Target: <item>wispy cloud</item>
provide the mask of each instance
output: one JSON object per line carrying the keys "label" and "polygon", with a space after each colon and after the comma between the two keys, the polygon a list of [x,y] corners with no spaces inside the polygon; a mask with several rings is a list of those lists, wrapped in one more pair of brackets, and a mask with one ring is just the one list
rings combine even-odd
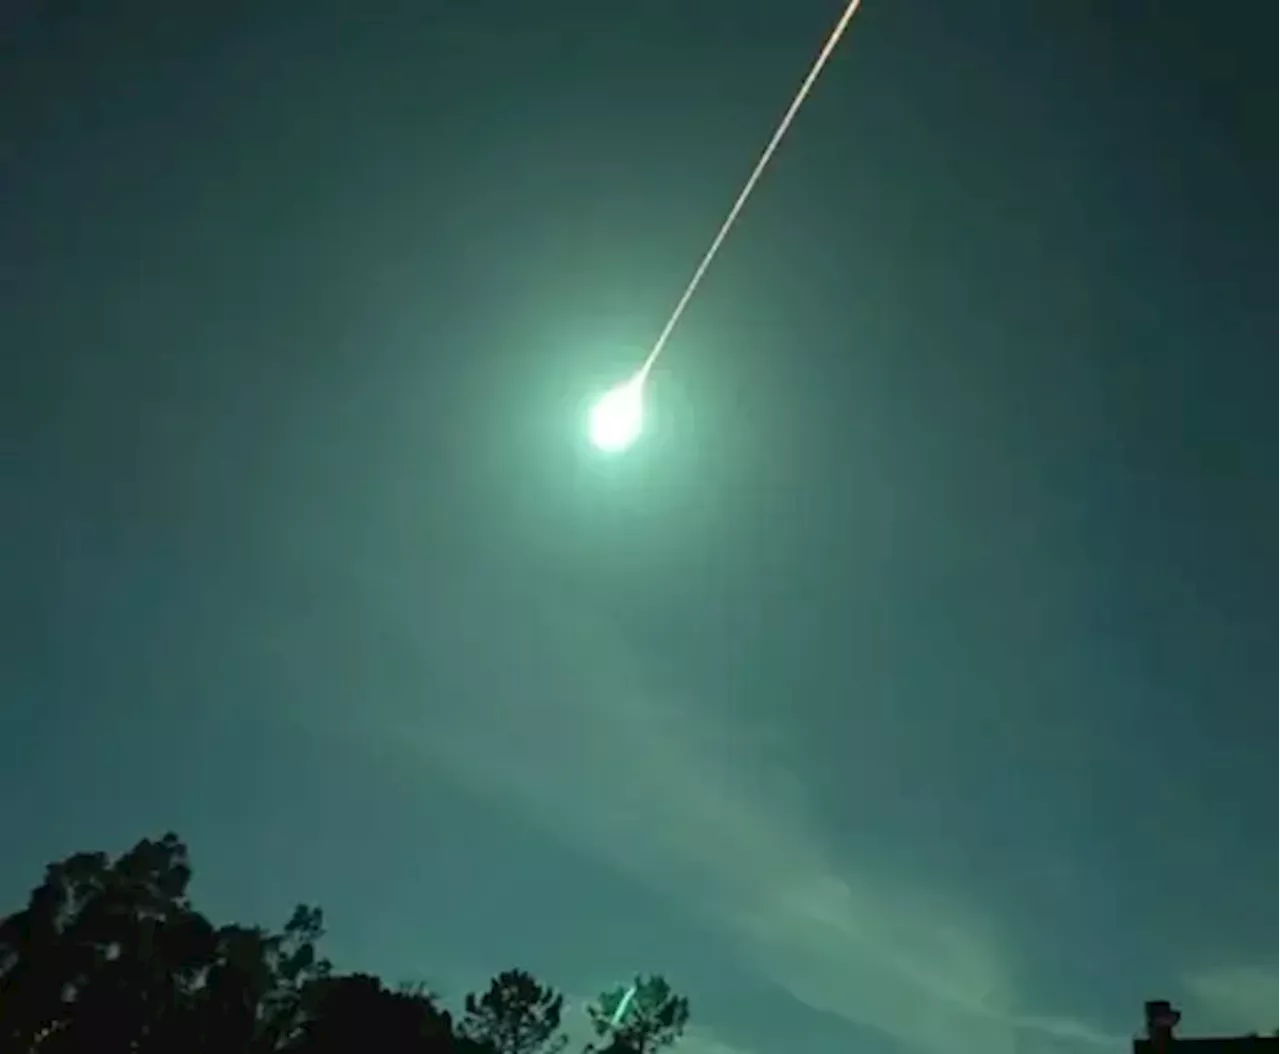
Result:
{"label": "wispy cloud", "polygon": [[1217,1031],[1270,1033],[1280,1024],[1280,1014],[1277,1010],[1278,972],[1276,963],[1223,967],[1204,970],[1186,977],[1184,982],[1196,1016],[1208,1023]]}
{"label": "wispy cloud", "polygon": [[[560,612],[545,612],[526,623],[528,647],[518,654],[505,653],[491,683],[478,683],[463,697],[398,730],[400,741],[430,755],[436,767],[486,793],[499,795],[527,810],[550,830],[677,899],[737,941],[743,959],[806,1005],[885,1033],[921,1051],[1029,1054],[1041,1050],[1089,1050],[1116,1042],[1077,1022],[1019,1018],[1014,959],[977,907],[918,876],[884,872],[845,859],[836,833],[823,830],[805,800],[803,782],[771,757],[778,728],[743,728],[728,700],[686,699],[676,683],[643,663],[606,628]],[[458,637],[485,633],[490,611],[459,612]]]}
{"label": "wispy cloud", "polygon": [[679,1054],[757,1054],[756,1051],[736,1045],[730,1045],[717,1038],[712,1031],[694,1025],[685,1034],[677,1050]]}

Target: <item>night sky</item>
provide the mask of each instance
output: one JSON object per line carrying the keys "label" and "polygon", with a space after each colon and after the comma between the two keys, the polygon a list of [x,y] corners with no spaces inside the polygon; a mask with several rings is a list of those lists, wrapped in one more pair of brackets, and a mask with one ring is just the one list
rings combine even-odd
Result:
{"label": "night sky", "polygon": [[1275,1027],[1276,972],[1275,402],[1273,7],[1254,4],[867,1],[670,343],[653,379],[647,435],[623,457],[601,458],[584,440],[585,406],[640,363],[839,10],[840,0],[108,3],[11,1],[0,6],[0,647],[0,911],[17,908],[49,859],[176,829],[192,845],[199,903],[216,918],[281,924],[298,899],[325,906],[333,958],[457,996],[502,966],[523,965],[582,999],[639,971],[661,971],[693,1001],[689,1054],[1120,1054],[1150,997],[1176,1001],[1188,1033]]}

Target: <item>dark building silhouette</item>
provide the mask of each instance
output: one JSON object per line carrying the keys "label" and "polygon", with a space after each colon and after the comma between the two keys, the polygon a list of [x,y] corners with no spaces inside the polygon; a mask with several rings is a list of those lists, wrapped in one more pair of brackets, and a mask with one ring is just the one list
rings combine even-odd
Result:
{"label": "dark building silhouette", "polygon": [[1133,1054],[1278,1054],[1280,1043],[1276,1036],[1251,1035],[1221,1038],[1183,1038],[1174,1034],[1182,1015],[1167,1000],[1150,1001],[1145,1004],[1146,1034],[1133,1041]]}

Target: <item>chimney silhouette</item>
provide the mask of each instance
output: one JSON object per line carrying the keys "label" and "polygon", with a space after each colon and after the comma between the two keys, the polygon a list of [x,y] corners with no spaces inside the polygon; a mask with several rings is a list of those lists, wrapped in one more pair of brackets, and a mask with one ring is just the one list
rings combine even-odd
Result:
{"label": "chimney silhouette", "polygon": [[1172,1043],[1174,1030],[1182,1015],[1166,1000],[1154,1000],[1145,1002],[1145,1019],[1147,1036],[1156,1050],[1161,1052],[1168,1051]]}

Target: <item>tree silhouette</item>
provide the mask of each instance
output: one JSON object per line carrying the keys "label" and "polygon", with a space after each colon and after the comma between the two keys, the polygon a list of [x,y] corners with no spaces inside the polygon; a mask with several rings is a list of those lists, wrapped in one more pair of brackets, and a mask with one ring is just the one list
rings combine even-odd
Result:
{"label": "tree silhouette", "polygon": [[[673,1044],[683,1033],[689,1018],[689,1000],[674,993],[667,981],[659,975],[635,978],[634,995],[623,1008],[629,988],[618,987],[602,994],[596,1004],[587,1009],[596,1035],[604,1040],[604,1046],[587,1048],[600,1054],[652,1054]],[[624,1011],[615,1025],[614,1019],[620,1008]]]}
{"label": "tree silhouette", "polygon": [[379,978],[364,973],[320,979],[312,986],[310,1011],[297,1036],[284,1048],[293,1054],[364,1054],[372,1044],[383,1054],[433,1054],[454,1050],[451,1017],[436,1006],[431,997],[421,992],[388,990]]}
{"label": "tree silhouette", "polygon": [[307,1018],[308,1004],[315,1002],[311,989],[331,975],[330,963],[317,955],[316,945],[323,934],[323,916],[318,908],[299,905],[279,935],[257,927],[225,926],[216,931],[214,949],[196,993],[194,1021],[187,1022],[188,1031],[204,1036],[211,1049],[271,1052],[281,1050],[298,1037]]}
{"label": "tree silhouette", "polygon": [[[115,860],[100,852],[78,853],[50,865],[24,908],[0,919],[0,1054],[362,1054],[372,1047],[382,1054],[559,1054],[567,1043],[561,1032],[563,997],[522,970],[498,974],[483,994],[467,996],[459,1024],[422,986],[390,990],[378,976],[337,973],[317,949],[324,934],[321,910],[300,905],[280,932],[238,924],[216,926],[191,905],[187,892],[192,872],[186,847],[173,833],[156,840],[144,839]],[[624,1054],[653,1054],[680,1036],[689,1008],[659,976],[642,980],[619,1025],[610,1022],[625,992],[607,993],[589,1013],[605,1047],[587,1049]]]}
{"label": "tree silhouette", "polygon": [[493,1054],[558,1054],[568,1041],[560,1032],[564,998],[552,988],[541,986],[533,976],[521,970],[508,970],[494,977],[484,995],[468,994],[465,999],[465,1014],[460,1024],[460,1034]]}
{"label": "tree silhouette", "polygon": [[184,845],[171,833],[158,841],[144,839],[113,863],[104,853],[80,853],[47,867],[44,882],[32,892],[27,907],[0,922],[0,1041],[22,1051],[43,1035],[42,1050],[71,1049],[92,1044],[105,1051],[132,1040],[144,1046],[154,1045],[179,1027],[178,1020],[188,1009],[214,943],[212,926],[191,909],[185,893],[191,874]]}

